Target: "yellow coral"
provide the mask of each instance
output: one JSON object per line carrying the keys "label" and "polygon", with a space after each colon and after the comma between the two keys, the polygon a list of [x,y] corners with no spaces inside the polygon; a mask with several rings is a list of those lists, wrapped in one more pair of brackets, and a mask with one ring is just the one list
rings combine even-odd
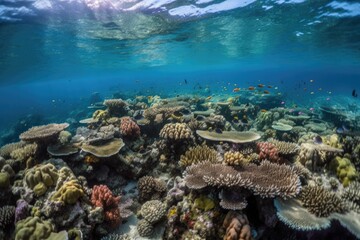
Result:
{"label": "yellow coral", "polygon": [[359,175],[354,166],[349,159],[345,158],[342,158],[338,156],[332,160],[329,165],[330,169],[336,173],[338,178],[342,182],[343,186],[347,187],[352,181],[354,181],[359,178]]}
{"label": "yellow coral", "polygon": [[65,204],[75,204],[79,198],[83,196],[84,192],[81,185],[79,184],[78,180],[71,180],[62,185],[61,187],[58,191],[54,193],[54,194],[51,198],[52,201],[59,201],[64,203]]}
{"label": "yellow coral", "polygon": [[39,196],[43,195],[46,191],[47,191],[48,187],[53,186],[55,185],[58,178],[58,172],[54,165],[50,164],[42,165],[38,165],[26,171],[24,180],[26,184],[29,188],[33,189],[36,195]]}
{"label": "yellow coral", "polygon": [[106,110],[97,110],[93,113],[92,118],[97,120],[100,121],[104,121],[110,117],[108,111]]}
{"label": "yellow coral", "polygon": [[193,207],[206,211],[213,209],[215,206],[215,202],[211,199],[205,196],[201,196],[195,199]]}
{"label": "yellow coral", "polygon": [[339,141],[339,136],[337,134],[334,134],[330,135],[322,137],[324,143],[331,146],[332,147],[339,148],[340,150],[343,146]]}
{"label": "yellow coral", "polygon": [[180,160],[180,162],[179,162],[181,166],[187,166],[205,161],[209,161],[214,163],[217,162],[217,154],[216,150],[212,149],[205,145],[201,146],[198,146],[191,148],[187,151],[186,151],[184,155],[181,155]]}
{"label": "yellow coral", "polygon": [[43,221],[38,217],[29,217],[16,223],[15,236],[15,240],[35,240],[48,239],[48,238],[53,231],[53,227],[51,223],[48,221]]}
{"label": "yellow coral", "polygon": [[97,156],[92,155],[89,155],[85,156],[85,160],[84,158],[85,163],[89,164],[94,163],[95,163],[99,162],[99,158],[95,157]]}
{"label": "yellow coral", "polygon": [[224,162],[228,165],[241,165],[246,163],[247,161],[243,154],[241,152],[233,151],[229,151],[231,152],[226,152],[224,155]]}
{"label": "yellow coral", "polygon": [[168,213],[168,217],[169,219],[175,216],[176,216],[178,211],[177,212],[177,207],[176,206],[172,206],[169,210]]}

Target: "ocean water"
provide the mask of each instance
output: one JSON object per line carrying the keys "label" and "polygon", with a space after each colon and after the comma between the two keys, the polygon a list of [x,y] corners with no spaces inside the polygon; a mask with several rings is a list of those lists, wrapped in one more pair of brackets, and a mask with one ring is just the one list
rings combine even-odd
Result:
{"label": "ocean water", "polygon": [[[360,92],[360,1],[345,0],[186,0],[0,0],[0,145],[18,141],[19,134],[34,126],[50,123],[69,122],[72,134],[77,129],[79,120],[91,117],[95,109],[87,108],[96,101],[113,98],[119,98],[131,101],[137,96],[158,96],[165,98],[187,95],[225,101],[231,97],[239,97],[239,104],[253,103],[251,96],[255,95],[259,98],[274,97],[275,101],[271,106],[262,107],[265,112],[274,107],[283,107],[296,111],[320,112],[320,107],[346,110],[348,119],[336,123],[333,127],[349,126],[352,132],[360,131],[360,96],[355,95]],[[263,83],[264,89],[257,86]]]}

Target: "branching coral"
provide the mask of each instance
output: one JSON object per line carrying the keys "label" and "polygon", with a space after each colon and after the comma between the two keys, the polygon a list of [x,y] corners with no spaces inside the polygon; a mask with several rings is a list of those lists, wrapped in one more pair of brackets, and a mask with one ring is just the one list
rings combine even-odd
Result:
{"label": "branching coral", "polygon": [[26,141],[33,142],[46,141],[50,140],[54,138],[57,139],[59,133],[69,126],[69,124],[67,123],[63,123],[61,124],[51,124],[39,126],[36,126],[31,128],[19,136],[21,140]]}
{"label": "branching coral", "polygon": [[37,144],[35,143],[31,143],[33,144],[27,144],[22,147],[15,149],[17,150],[12,151],[10,155],[11,157],[11,158],[22,161],[25,161],[31,157],[32,157],[35,155],[37,148]]}
{"label": "branching coral", "polygon": [[190,128],[184,123],[178,123],[172,124],[174,123],[169,123],[165,125],[160,132],[160,137],[171,140],[178,140],[189,139],[192,137],[192,133]]}
{"label": "branching coral", "polygon": [[5,145],[0,148],[0,156],[5,158],[6,159],[10,157],[12,155],[10,155],[13,151],[18,149],[24,147],[26,143],[24,142],[16,142],[14,143],[10,143]]}
{"label": "branching coral", "polygon": [[14,206],[7,206],[7,205],[0,208],[0,228],[3,228],[10,224],[14,222],[15,208]]}
{"label": "branching coral", "polygon": [[229,151],[224,154],[224,163],[226,163],[228,165],[242,165],[247,164],[249,163],[251,159],[245,157],[241,152],[233,151]]}
{"label": "branching coral", "polygon": [[114,196],[110,189],[105,185],[95,185],[92,190],[91,201],[94,206],[103,208],[106,222],[109,222],[111,227],[116,227],[121,223],[121,219],[119,205],[120,199],[119,195],[118,197]]}
{"label": "branching coral", "polygon": [[188,150],[186,151],[184,155],[181,155],[180,160],[180,165],[183,166],[188,166],[194,164],[195,164],[206,161],[212,162],[214,163],[218,161],[218,156],[216,150],[212,149],[205,145],[201,145],[201,146],[192,147]]}
{"label": "branching coral", "polygon": [[253,164],[246,165],[240,170],[236,170],[232,167],[219,164],[203,163],[191,166],[186,169],[186,183],[189,188],[200,189],[209,186],[224,187],[228,188],[235,187],[243,187],[262,197],[271,197],[280,196],[284,198],[289,198],[294,197],[300,192],[300,182],[299,178],[291,166],[273,164],[267,161],[262,161],[260,166]]}
{"label": "branching coral", "polygon": [[296,154],[299,150],[299,146],[295,143],[289,142],[279,141],[275,139],[273,139],[268,142],[272,143],[275,146],[278,151],[279,154],[282,155],[292,155]]}
{"label": "branching coral", "polygon": [[335,212],[342,213],[346,212],[346,208],[343,201],[334,193],[330,192],[323,188],[318,186],[305,186],[301,191],[299,198],[303,204],[303,206],[307,208],[309,212],[314,214],[318,217],[326,217]]}
{"label": "branching coral", "polygon": [[140,199],[140,201],[146,201],[151,199],[155,200],[156,199],[160,199],[166,192],[166,186],[165,182],[162,181],[154,178],[150,176],[145,176],[141,178],[140,178],[138,182],[138,187]]}
{"label": "branching coral", "polygon": [[251,232],[251,230],[248,219],[247,219],[246,215],[238,213],[234,211],[229,211],[226,216],[223,223],[223,227],[226,228],[226,232],[224,238],[222,239],[227,240],[248,240],[252,239]]}
{"label": "branching coral", "polygon": [[140,129],[138,125],[129,117],[123,117],[121,118],[120,129],[120,133],[124,136],[130,138],[136,138],[140,136]]}
{"label": "branching coral", "polygon": [[344,189],[344,191],[341,198],[348,202],[350,206],[350,209],[355,210],[355,211],[360,213],[360,182],[352,182],[348,187]]}
{"label": "branching coral", "polygon": [[38,165],[26,171],[24,180],[27,186],[34,191],[35,195],[40,196],[44,194],[47,190],[50,187],[55,185],[58,178],[58,172],[54,165],[50,164],[42,165]]}

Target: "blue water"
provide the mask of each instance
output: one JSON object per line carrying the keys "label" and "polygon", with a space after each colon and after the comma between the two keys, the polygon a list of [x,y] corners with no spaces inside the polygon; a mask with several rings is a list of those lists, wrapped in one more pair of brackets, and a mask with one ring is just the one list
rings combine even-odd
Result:
{"label": "blue water", "polygon": [[[182,94],[215,95],[228,94],[234,96],[241,93],[231,93],[235,85],[244,88],[261,83],[278,87],[271,94],[280,94],[282,102],[317,108],[322,101],[329,105],[359,104],[359,99],[351,96],[352,89],[360,90],[360,2],[332,1],[281,0],[269,1],[244,0],[194,1],[174,1],[146,0],[142,1],[48,0],[32,0],[26,1],[6,0],[0,2],[0,135],[6,135],[12,129],[27,128],[31,125],[49,122],[76,121],[92,114],[87,108],[91,94],[98,91],[103,98],[109,98],[116,93],[127,99],[137,95],[150,95],[173,96]],[[15,140],[10,138],[3,138],[3,142]],[[186,78],[189,84],[183,83]]]}

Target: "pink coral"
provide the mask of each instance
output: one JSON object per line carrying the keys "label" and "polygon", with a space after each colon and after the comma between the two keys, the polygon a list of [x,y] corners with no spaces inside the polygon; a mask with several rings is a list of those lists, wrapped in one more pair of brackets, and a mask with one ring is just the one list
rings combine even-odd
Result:
{"label": "pink coral", "polygon": [[118,196],[119,197],[114,196],[110,189],[105,185],[95,185],[92,189],[91,201],[94,206],[98,207],[102,207],[104,212],[105,218],[105,220],[109,222],[111,227],[115,228],[116,227],[120,224],[121,220],[120,211],[119,207],[120,197]]}
{"label": "pink coral", "polygon": [[129,117],[123,117],[122,119],[121,117],[120,130],[121,134],[126,137],[132,138],[136,138],[140,136],[140,129],[138,125]]}
{"label": "pink coral", "polygon": [[269,160],[270,162],[277,163],[284,163],[284,159],[283,159],[279,156],[279,152],[275,145],[269,142],[258,142],[257,144],[257,148],[259,155],[259,159],[262,160]]}

